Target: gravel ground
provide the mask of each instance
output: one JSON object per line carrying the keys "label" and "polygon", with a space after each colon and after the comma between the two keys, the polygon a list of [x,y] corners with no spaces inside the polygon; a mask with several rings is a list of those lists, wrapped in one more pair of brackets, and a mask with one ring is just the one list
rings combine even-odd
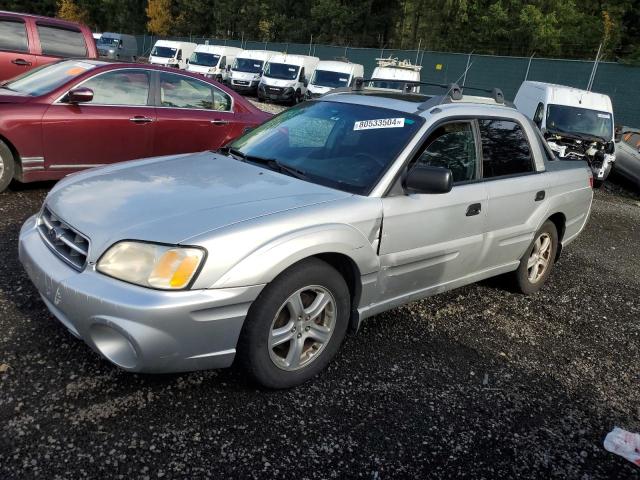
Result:
{"label": "gravel ground", "polygon": [[45,309],[18,262],[16,244],[20,224],[38,209],[51,183],[16,187],[0,196],[0,252],[5,260],[0,268],[0,478],[257,478],[500,478],[640,479],[640,469],[601,448],[604,435],[616,425],[640,432],[640,377],[637,363],[640,353],[640,226],[640,201],[619,195],[616,187],[597,192],[589,225],[578,241],[568,247],[544,290],[531,298],[510,293],[497,281],[485,282],[402,307],[368,320],[358,335],[350,336],[329,369],[310,383],[289,391],[259,391],[235,369],[157,376],[126,374],[108,364],[72,336]]}

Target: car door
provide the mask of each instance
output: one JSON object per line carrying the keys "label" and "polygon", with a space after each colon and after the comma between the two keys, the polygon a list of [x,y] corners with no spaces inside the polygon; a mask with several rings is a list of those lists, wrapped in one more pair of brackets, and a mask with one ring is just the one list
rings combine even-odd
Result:
{"label": "car door", "polygon": [[4,16],[0,15],[0,81],[9,79],[19,75],[29,70],[35,66],[35,56],[30,53],[30,45],[28,33],[28,27],[23,18],[8,16]]}
{"label": "car door", "polygon": [[64,97],[50,106],[43,117],[43,145],[45,145],[45,164],[48,169],[68,171],[84,168],[151,156],[153,149],[155,107],[150,102],[151,72],[145,69],[123,68],[99,73],[78,84],[73,88],[84,87],[93,90],[93,101],[73,105],[67,102]]}
{"label": "car door", "polygon": [[441,124],[429,134],[417,156],[407,168],[413,168],[417,165],[437,166],[451,169],[454,181],[452,190],[445,194],[430,194],[410,193],[383,198],[383,232],[380,247],[380,259],[382,270],[383,297],[387,300],[413,293],[417,296],[446,289],[453,286],[455,282],[472,276],[478,270],[483,249],[487,201],[485,185],[480,181],[480,158],[477,130],[473,121],[464,120]]}
{"label": "car door", "polygon": [[159,72],[158,117],[155,134],[154,155],[163,155],[194,152],[217,149],[242,133],[243,127],[234,114],[232,98],[225,92],[211,84],[186,75],[161,71]]}
{"label": "car door", "polygon": [[547,196],[552,192],[546,192],[550,181],[545,173],[536,173],[535,165],[531,145],[521,124],[512,119],[479,119],[478,123],[482,146],[482,170],[489,201],[487,213],[487,255],[484,259],[484,268],[496,268],[517,262],[530,244],[539,222],[538,210],[547,208]]}
{"label": "car door", "polygon": [[640,133],[628,132],[623,135],[622,141],[617,144],[616,160],[614,166],[615,169],[640,186]]}

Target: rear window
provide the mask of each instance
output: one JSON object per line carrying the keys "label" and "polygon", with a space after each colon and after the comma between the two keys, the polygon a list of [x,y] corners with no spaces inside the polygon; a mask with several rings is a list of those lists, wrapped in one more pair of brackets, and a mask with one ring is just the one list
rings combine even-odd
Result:
{"label": "rear window", "polygon": [[62,57],[87,57],[87,51],[85,41],[82,32],[53,26],[37,24],[37,28],[40,40],[41,47],[43,55],[48,55]]}
{"label": "rear window", "polygon": [[486,120],[479,121],[482,142],[483,160],[483,178],[491,178],[528,173],[533,171],[532,155],[530,147],[522,127],[516,122],[505,120]]}
{"label": "rear window", "polygon": [[4,19],[0,19],[0,50],[4,50],[25,52],[29,52],[26,28],[24,21]]}

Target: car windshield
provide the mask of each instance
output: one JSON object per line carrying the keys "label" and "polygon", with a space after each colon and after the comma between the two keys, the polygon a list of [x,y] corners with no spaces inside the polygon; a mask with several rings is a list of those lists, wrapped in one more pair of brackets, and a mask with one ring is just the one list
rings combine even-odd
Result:
{"label": "car windshield", "polygon": [[267,64],[264,75],[271,78],[291,80],[296,79],[298,74],[299,66],[280,63],[271,63],[271,62]]}
{"label": "car windshield", "polygon": [[577,107],[549,104],[547,114],[546,126],[548,130],[560,133],[573,133],[591,136],[600,138],[607,142],[612,140],[613,134],[613,123],[612,116],[609,112],[600,111]]}
{"label": "car windshield", "polygon": [[166,47],[160,46],[154,46],[153,50],[152,48],[151,56],[159,57],[164,58],[173,58],[178,50],[175,48]]}
{"label": "car windshield", "polygon": [[311,84],[319,86],[334,88],[345,87],[348,85],[349,79],[350,74],[331,71],[321,70],[316,70],[311,81]]}
{"label": "car windshield", "polygon": [[262,69],[264,64],[263,60],[250,59],[246,58],[236,58],[232,70],[240,72],[255,73],[259,73]]}
{"label": "car windshield", "polygon": [[112,46],[116,46],[118,45],[120,40],[116,38],[112,37],[106,37],[102,36],[97,42],[98,45]]}
{"label": "car windshield", "polygon": [[189,63],[193,65],[212,67],[216,66],[220,58],[220,55],[216,54],[201,52],[194,52],[189,59]]}
{"label": "car windshield", "polygon": [[398,81],[382,80],[372,80],[369,85],[370,87],[377,88],[390,89],[403,91],[405,87],[405,82]]}
{"label": "car windshield", "polygon": [[29,71],[9,82],[5,83],[2,87],[3,88],[33,96],[37,96],[47,94],[66,83],[84,73],[97,67],[99,65],[76,60],[71,61],[64,61],[43,66]]}
{"label": "car windshield", "polygon": [[243,136],[230,145],[230,152],[249,162],[252,157],[274,163],[286,169],[292,169],[305,180],[360,195],[368,195],[380,178],[419,129],[424,120],[420,117],[404,112],[362,105],[323,101],[305,103],[284,112]]}

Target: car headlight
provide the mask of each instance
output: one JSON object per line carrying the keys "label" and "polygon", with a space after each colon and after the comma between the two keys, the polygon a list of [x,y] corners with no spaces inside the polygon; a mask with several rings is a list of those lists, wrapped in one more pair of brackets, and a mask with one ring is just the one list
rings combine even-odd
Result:
{"label": "car headlight", "polygon": [[171,246],[132,241],[123,241],[115,244],[108,249],[98,261],[97,270],[102,273],[120,280],[146,287],[169,290],[179,290],[188,287],[198,271],[205,257],[204,248]]}

